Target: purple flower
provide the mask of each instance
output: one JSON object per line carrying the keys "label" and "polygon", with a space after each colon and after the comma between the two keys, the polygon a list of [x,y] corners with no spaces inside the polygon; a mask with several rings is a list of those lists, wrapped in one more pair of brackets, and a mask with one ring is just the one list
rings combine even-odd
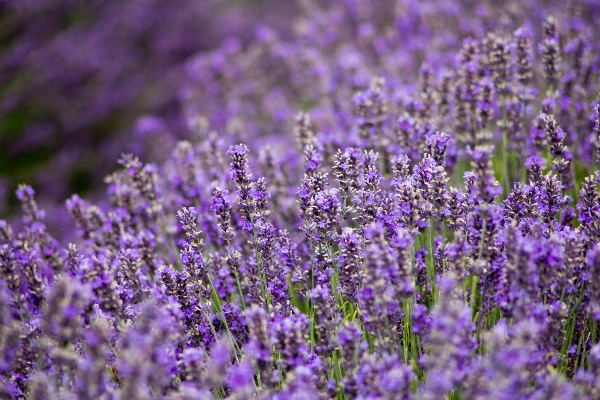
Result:
{"label": "purple flower", "polygon": [[548,85],[552,88],[556,89],[556,87],[560,71],[560,63],[561,57],[560,50],[560,46],[558,38],[557,25],[556,18],[549,16],[544,24],[543,39],[539,46],[540,53],[542,54],[542,59],[544,76]]}
{"label": "purple flower", "polygon": [[590,292],[590,303],[591,313],[594,319],[600,320],[600,282],[598,279],[600,271],[600,246],[596,245],[588,252],[587,260],[590,276],[589,290]]}
{"label": "purple flower", "polygon": [[278,317],[273,320],[269,327],[269,336],[274,349],[279,352],[281,357],[277,362],[282,371],[288,372],[297,367],[305,365],[308,361],[310,356],[310,349],[306,340],[306,336],[308,332],[308,320],[305,315],[297,314],[293,314],[286,317]]}
{"label": "purple flower", "polygon": [[214,187],[212,194],[212,198],[211,211],[215,213],[219,230],[219,234],[222,239],[228,242],[230,242],[233,237],[233,233],[230,226],[231,212],[231,204],[228,196],[229,192],[227,190],[223,190],[216,186]]}

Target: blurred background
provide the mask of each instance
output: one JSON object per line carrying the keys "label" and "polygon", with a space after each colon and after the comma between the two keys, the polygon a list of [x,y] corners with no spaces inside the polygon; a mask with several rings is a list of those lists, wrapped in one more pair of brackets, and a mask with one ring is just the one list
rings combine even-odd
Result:
{"label": "blurred background", "polygon": [[72,192],[93,195],[96,187],[104,191],[103,177],[116,168],[119,156],[123,151],[145,152],[141,137],[150,132],[164,130],[174,137],[185,136],[178,94],[186,79],[185,64],[192,55],[213,49],[234,36],[243,45],[252,39],[258,24],[267,24],[285,36],[290,20],[296,9],[293,1],[240,0],[0,0],[0,216],[5,217],[13,213],[16,205],[14,190],[18,183],[29,183],[36,189],[38,200],[47,207],[62,203]]}
{"label": "blurred background", "polygon": [[[14,191],[19,183],[32,184],[41,207],[47,210],[47,226],[58,239],[63,226],[73,224],[64,207],[64,201],[74,192],[93,202],[101,201],[106,187],[102,178],[119,167],[117,162],[122,152],[133,152],[144,161],[161,163],[172,154],[179,139],[203,140],[193,128],[196,117],[203,116],[211,129],[228,134],[223,150],[243,133],[246,143],[273,143],[273,137],[292,136],[295,112],[310,109],[314,121],[327,135],[327,126],[350,126],[352,95],[367,87],[374,76],[385,76],[394,101],[400,104],[418,84],[419,70],[424,63],[434,66],[436,81],[453,65],[463,40],[468,37],[483,37],[488,30],[510,34],[525,23],[539,41],[543,20],[551,13],[565,23],[561,28],[566,52],[577,53],[580,38],[592,44],[599,34],[594,22],[600,18],[600,0],[505,0],[166,0],[0,0],[0,218],[11,218],[19,211]],[[586,47],[584,57],[586,65],[597,66],[598,55]]]}

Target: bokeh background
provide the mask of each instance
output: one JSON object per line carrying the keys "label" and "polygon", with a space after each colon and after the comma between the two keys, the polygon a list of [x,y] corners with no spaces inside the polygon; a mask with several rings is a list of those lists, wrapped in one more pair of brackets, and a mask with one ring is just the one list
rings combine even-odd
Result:
{"label": "bokeh background", "polygon": [[[561,28],[566,37],[597,35],[599,30],[590,29],[600,17],[599,0],[536,1],[355,0],[0,0],[0,218],[13,218],[19,211],[14,191],[19,183],[32,184],[41,207],[47,210],[47,226],[59,240],[68,220],[63,201],[74,192],[93,202],[100,202],[106,187],[102,178],[118,167],[117,160],[122,152],[133,152],[146,162],[160,163],[171,154],[179,139],[194,139],[194,122],[199,115],[220,134],[230,134],[226,146],[243,135],[254,143],[293,133],[294,114],[299,110],[313,111],[318,126],[320,105],[330,108],[349,103],[355,91],[367,88],[373,76],[388,76],[389,87],[402,87],[408,91],[395,94],[398,99],[409,93],[424,62],[435,65],[436,75],[449,68],[465,37],[481,37],[488,31],[512,31],[525,23],[539,40],[543,20],[551,13],[570,25]],[[337,117],[343,119],[348,110],[340,110]]]}
{"label": "bokeh background", "polygon": [[252,40],[259,25],[268,25],[284,35],[297,8],[293,1],[135,0],[1,0],[0,5],[0,214],[6,217],[15,211],[14,189],[19,182],[33,185],[43,206],[61,205],[69,194],[76,192],[93,196],[97,188],[103,189],[102,178],[117,167],[116,160],[123,151],[132,151],[147,159],[158,155],[138,140],[149,131],[163,130],[175,138],[187,135],[181,119],[181,106],[178,96],[187,79],[186,64],[193,55],[214,49],[230,38],[237,38],[243,47]]}

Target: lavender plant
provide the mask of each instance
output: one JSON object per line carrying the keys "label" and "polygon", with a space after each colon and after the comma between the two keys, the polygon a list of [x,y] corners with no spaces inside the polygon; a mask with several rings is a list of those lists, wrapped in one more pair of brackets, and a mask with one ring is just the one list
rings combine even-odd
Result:
{"label": "lavender plant", "polygon": [[[16,191],[24,215],[18,227],[0,220],[0,394],[5,398],[415,399],[597,399],[600,379],[600,174],[596,157],[599,129],[600,33],[592,22],[600,10],[582,0],[569,8],[542,5],[520,18],[502,18],[496,2],[473,9],[464,4],[395,3],[395,11],[360,0],[331,4],[306,1],[289,38],[262,27],[258,40],[242,51],[228,44],[195,60],[195,86],[187,89],[186,107],[196,138],[179,142],[164,165],[149,164],[128,153],[121,157],[118,170],[107,178],[107,202],[93,206],[76,195],[66,202],[81,239],[64,246],[49,234],[33,188],[23,185]],[[435,23],[441,14],[456,22],[456,32]],[[443,46],[433,40],[454,32]],[[538,40],[540,55],[531,49]]]}

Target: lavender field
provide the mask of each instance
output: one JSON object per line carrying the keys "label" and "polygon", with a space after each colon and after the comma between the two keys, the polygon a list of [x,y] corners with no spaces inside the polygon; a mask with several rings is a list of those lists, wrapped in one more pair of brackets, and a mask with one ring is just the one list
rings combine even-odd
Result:
{"label": "lavender field", "polygon": [[[104,181],[68,198],[59,212],[52,205],[63,189],[73,187],[68,172],[54,184],[38,184],[48,172],[33,170],[15,192],[20,211],[0,221],[0,399],[425,399],[438,400],[600,399],[600,23],[599,0],[531,1],[304,0],[271,8],[265,3],[240,26],[238,8],[196,10],[204,21],[228,21],[221,37],[182,52],[176,62],[151,65],[131,83],[131,98],[118,96],[119,84],[82,86],[78,79],[62,84],[78,93],[79,108],[71,110],[71,97],[50,114],[57,118],[57,135],[78,137],[76,146],[67,141],[51,154],[54,175],[84,162],[80,154],[97,151],[99,161],[122,152],[111,161],[114,172],[104,177],[100,167],[88,177]],[[98,147],[87,135],[105,113],[86,114],[88,104],[126,112],[136,123],[108,125],[119,129]],[[162,43],[160,31],[146,47],[151,61],[187,37],[164,27],[169,39]],[[6,105],[15,98],[33,99],[25,89],[1,90]],[[137,3],[143,19],[161,15],[149,0]],[[173,107],[130,107],[128,99],[137,98]],[[186,16],[192,1],[159,12]],[[52,84],[34,101],[52,105]],[[120,100],[107,106],[98,93]],[[139,59],[128,67],[136,70],[147,64]],[[169,90],[144,90],[162,82]],[[93,29],[78,32],[84,44]],[[42,122],[22,122],[28,131]]]}

